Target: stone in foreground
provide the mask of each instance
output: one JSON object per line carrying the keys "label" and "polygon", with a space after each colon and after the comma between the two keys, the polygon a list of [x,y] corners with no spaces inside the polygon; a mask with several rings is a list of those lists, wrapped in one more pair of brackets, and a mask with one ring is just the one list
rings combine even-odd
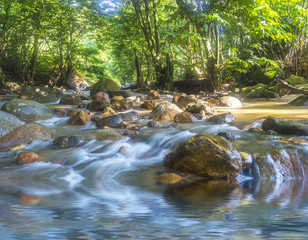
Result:
{"label": "stone in foreground", "polygon": [[199,134],[192,137],[181,144],[173,151],[166,156],[163,163],[168,167],[172,169],[195,174],[206,178],[221,179],[230,179],[235,178],[241,173],[242,162],[240,153],[226,140],[222,137],[208,134]]}

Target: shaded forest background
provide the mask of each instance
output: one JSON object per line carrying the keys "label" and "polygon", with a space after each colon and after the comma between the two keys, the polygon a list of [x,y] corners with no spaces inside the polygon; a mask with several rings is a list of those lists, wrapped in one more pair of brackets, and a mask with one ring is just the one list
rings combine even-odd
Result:
{"label": "shaded forest background", "polygon": [[267,66],[279,67],[287,77],[292,74],[308,79],[307,8],[308,0],[138,0],[0,0],[0,86],[4,86],[9,82],[32,85],[67,86],[72,79],[83,79],[91,84],[104,77],[111,78],[120,84],[135,84],[140,88],[148,87],[152,84],[161,89],[172,89],[174,81],[193,79],[204,79],[208,91],[218,90],[223,82],[250,85],[252,73],[259,68]]}

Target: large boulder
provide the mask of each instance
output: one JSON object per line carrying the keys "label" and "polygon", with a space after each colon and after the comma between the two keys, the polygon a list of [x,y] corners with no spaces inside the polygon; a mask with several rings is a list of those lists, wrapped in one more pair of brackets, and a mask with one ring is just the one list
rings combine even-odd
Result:
{"label": "large boulder", "polygon": [[199,102],[198,101],[198,100],[196,96],[195,95],[191,95],[185,96],[184,95],[180,96],[177,100],[177,104],[181,109],[185,108],[188,104],[193,103]]}
{"label": "large boulder", "polygon": [[234,108],[241,108],[242,106],[242,104],[240,100],[234,97],[230,96],[224,96],[219,99],[220,103],[220,105],[229,107]]}
{"label": "large boulder", "polygon": [[261,68],[255,71],[252,75],[252,79],[255,83],[259,83],[268,84],[272,83],[274,79],[278,78],[279,79],[284,79],[284,75],[282,71],[279,68],[270,66],[270,67]]}
{"label": "large boulder", "polygon": [[308,106],[308,95],[302,95],[298,97],[289,103],[290,105],[297,106]]}
{"label": "large boulder", "polygon": [[154,120],[165,120],[174,121],[174,119],[175,115],[183,111],[177,106],[176,105],[169,102],[162,102],[152,110],[151,115]]}
{"label": "large boulder", "polygon": [[265,84],[261,83],[258,84],[253,86],[247,87],[242,88],[242,93],[245,97],[250,98],[272,98],[276,97],[275,92],[273,92],[269,90],[269,86]]}
{"label": "large boulder", "polygon": [[198,102],[192,102],[186,105],[186,111],[193,113],[208,115],[212,115],[212,114],[216,113],[216,111],[213,106],[208,103],[208,102],[200,100],[196,101]]}
{"label": "large boulder", "polygon": [[[91,87],[90,94],[93,97],[96,93],[100,92],[113,91],[119,90],[117,83],[111,79],[106,77],[104,77],[96,83]],[[113,97],[109,95],[111,94],[108,95],[111,97]]]}
{"label": "large boulder", "polygon": [[45,141],[50,139],[51,137],[51,131],[46,127],[40,124],[36,123],[28,123],[17,128],[5,135],[0,138],[0,148],[8,148],[16,146],[23,144],[28,144],[34,141],[35,140],[43,140]]}
{"label": "large boulder", "polygon": [[223,178],[228,179],[235,178],[241,173],[242,161],[240,153],[226,140],[222,137],[208,134],[199,134],[187,140],[166,156],[163,163],[168,167],[172,169],[195,174],[201,176],[208,178]]}
{"label": "large boulder", "polygon": [[52,111],[47,107],[37,102],[29,100],[15,99],[14,99],[7,102],[2,106],[1,110],[12,114],[17,117],[23,121],[29,122],[33,121],[42,120],[48,119],[52,117]]}
{"label": "large boulder", "polygon": [[196,122],[197,120],[197,119],[192,113],[188,112],[182,112],[177,114],[176,114],[174,118],[174,121],[180,123],[189,123]]}
{"label": "large boulder", "polygon": [[11,114],[3,111],[0,111],[0,137],[4,136],[5,135],[13,130],[18,127],[22,125],[22,121],[18,118]]}
{"label": "large boulder", "polygon": [[113,115],[105,117],[104,117],[95,123],[98,128],[109,127],[115,128],[116,127],[123,121],[122,117],[119,115]]}
{"label": "large boulder", "polygon": [[264,131],[271,130],[281,134],[291,135],[308,136],[308,125],[299,122],[291,121],[286,121],[282,119],[276,118],[270,118],[272,117],[265,119],[262,124],[262,128]]}
{"label": "large boulder", "polygon": [[26,86],[22,88],[19,95],[19,98],[28,100],[32,100],[40,103],[44,103],[55,102],[57,101],[64,96],[63,92],[57,89],[48,87],[38,86]]}
{"label": "large boulder", "polygon": [[210,117],[205,120],[208,122],[210,122],[218,124],[229,123],[235,120],[236,119],[235,116],[231,113],[224,113],[216,115]]}
{"label": "large boulder", "polygon": [[97,93],[93,96],[93,100],[98,100],[110,102],[110,99],[108,93],[103,92],[99,92]]}
{"label": "large boulder", "polygon": [[294,75],[290,75],[286,80],[286,82],[287,82],[292,85],[299,85],[306,84],[307,82],[307,80],[302,77]]}
{"label": "large boulder", "polygon": [[68,105],[78,105],[82,103],[82,101],[80,97],[79,96],[69,95],[64,95],[66,96],[62,97],[59,103],[59,104]]}

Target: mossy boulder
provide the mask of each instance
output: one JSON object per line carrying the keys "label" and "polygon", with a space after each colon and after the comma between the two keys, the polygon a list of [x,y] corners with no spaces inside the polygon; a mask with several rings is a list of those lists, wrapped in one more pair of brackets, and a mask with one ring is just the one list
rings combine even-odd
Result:
{"label": "mossy boulder", "polygon": [[270,66],[270,67],[261,68],[255,71],[252,75],[252,79],[255,83],[259,83],[268,84],[272,83],[274,79],[278,78],[280,79],[284,79],[284,75],[283,73],[279,68]]}
{"label": "mossy boulder", "polygon": [[278,133],[287,135],[291,135],[308,136],[308,125],[299,122],[291,121],[286,121],[282,119],[276,118],[268,118],[264,120],[262,124],[262,128],[264,131],[271,130],[272,130]]}
{"label": "mossy boulder", "polygon": [[59,104],[68,105],[78,105],[82,103],[82,99],[78,96],[70,95],[65,95],[65,96],[61,98]]}
{"label": "mossy boulder", "polygon": [[17,128],[5,135],[0,138],[0,148],[8,148],[16,146],[23,144],[28,144],[34,141],[35,140],[43,140],[45,141],[50,139],[51,137],[51,131],[46,127],[40,124],[36,123],[28,123]]}
{"label": "mossy boulder", "polygon": [[165,120],[174,121],[175,115],[179,113],[184,112],[177,106],[169,102],[162,102],[152,110],[151,115],[154,120]]}
{"label": "mossy boulder", "polygon": [[64,93],[61,91],[55,88],[46,87],[40,86],[24,86],[21,90],[19,96],[19,98],[28,100],[32,100],[40,103],[44,103],[55,102],[57,101],[64,96]]}
{"label": "mossy boulder", "polygon": [[307,80],[305,78],[298,76],[294,75],[290,75],[286,80],[289,84],[294,85],[298,85],[307,84]]}
{"label": "mossy boulder", "polygon": [[22,121],[18,118],[11,114],[3,111],[0,111],[0,137],[4,136],[5,135],[13,130],[18,127],[22,125]]}
{"label": "mossy boulder", "polygon": [[226,140],[222,137],[208,134],[199,134],[192,137],[181,144],[174,150],[165,157],[164,162],[165,166],[175,170],[191,173],[208,178],[218,178],[229,179],[236,178],[241,172],[242,161],[240,153]]}
{"label": "mossy boulder", "polygon": [[242,93],[245,97],[250,98],[272,98],[276,97],[275,92],[269,90],[269,86],[265,84],[261,83],[258,84],[253,86],[251,86],[242,88]]}
{"label": "mossy boulder", "polygon": [[308,106],[308,95],[302,95],[298,97],[289,103],[290,105],[297,106]]}
{"label": "mossy boulder", "polygon": [[[92,98],[96,93],[101,92],[111,91],[115,91],[119,90],[118,85],[116,82],[109,78],[105,77],[104,77],[96,83],[91,87],[90,94]],[[109,95],[110,97],[110,94]]]}
{"label": "mossy boulder", "polygon": [[9,113],[12,114],[20,119],[20,120],[28,122],[48,119],[52,117],[52,111],[47,107],[37,102],[29,100],[18,99],[14,99],[7,102],[2,106],[1,110]]}

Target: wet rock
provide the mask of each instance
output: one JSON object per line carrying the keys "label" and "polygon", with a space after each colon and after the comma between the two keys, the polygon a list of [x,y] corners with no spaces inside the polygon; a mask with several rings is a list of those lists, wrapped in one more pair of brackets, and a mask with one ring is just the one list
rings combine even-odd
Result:
{"label": "wet rock", "polygon": [[204,101],[200,100],[196,101],[198,102],[192,103],[187,104],[186,109],[186,111],[193,113],[203,114],[206,115],[211,115],[217,112],[216,111],[209,103],[208,103]]}
{"label": "wet rock", "polygon": [[70,136],[61,136],[55,139],[53,144],[59,147],[64,148],[73,147],[77,146],[80,142],[81,140],[79,136],[75,136],[74,135]]}
{"label": "wet rock", "polygon": [[0,111],[0,137],[4,136],[5,135],[13,130],[18,127],[22,125],[22,121],[18,118],[11,114],[3,111]]}
{"label": "wet rock", "polygon": [[252,156],[248,153],[244,152],[240,152],[240,154],[242,158],[242,173],[246,176],[251,176],[252,172],[252,164],[253,160]]}
{"label": "wet rock", "polygon": [[174,121],[174,119],[175,115],[183,111],[177,106],[176,105],[169,102],[162,102],[152,110],[151,115],[154,120],[165,120]]}
{"label": "wet rock", "polygon": [[109,107],[107,107],[103,110],[103,114],[105,115],[116,114],[116,111]]}
{"label": "wet rock", "polygon": [[2,106],[1,110],[12,114],[20,119],[20,120],[28,122],[48,119],[52,117],[52,111],[48,108],[40,103],[29,100],[15,99],[14,99],[7,102]]}
{"label": "wet rock", "polygon": [[264,120],[262,124],[262,129],[265,130],[263,131],[272,130],[280,134],[293,135],[308,136],[308,125],[297,122],[290,121],[286,121],[278,118],[268,118]]}
{"label": "wet rock", "polygon": [[117,91],[107,91],[107,94],[108,92],[110,98],[113,98],[115,96],[122,96],[123,98],[132,97],[130,96],[135,96],[136,94],[130,91],[123,90],[119,90]]}
{"label": "wet rock", "polygon": [[251,127],[253,128],[249,128],[248,131],[251,132],[263,132],[262,128],[256,127]]}
{"label": "wet rock", "polygon": [[103,92],[99,92],[97,93],[93,96],[93,100],[98,100],[103,101],[110,102],[110,99],[108,93]]}
{"label": "wet rock", "polygon": [[279,134],[275,131],[271,130],[268,130],[264,132],[265,134],[270,135],[275,135]]}
{"label": "wet rock", "polygon": [[136,121],[140,119],[140,116],[138,112],[135,111],[131,111],[129,112],[118,114],[122,117],[123,121]]}
{"label": "wet rock", "polygon": [[104,128],[102,127],[106,126],[114,128],[118,126],[123,120],[121,116],[119,115],[113,115],[105,117],[104,117],[98,121],[96,122],[96,126],[99,128]]}
{"label": "wet rock", "polygon": [[197,119],[192,113],[188,112],[181,112],[183,113],[179,113],[175,115],[174,120],[175,122],[184,123],[189,123],[196,122],[197,120]]}
{"label": "wet rock", "polygon": [[290,105],[297,106],[308,106],[308,95],[302,95],[298,97],[289,103]]}
{"label": "wet rock", "polygon": [[119,150],[118,152],[121,154],[126,155],[131,151],[131,148],[127,146],[122,146]]}
{"label": "wet rock", "polygon": [[69,119],[69,123],[73,125],[86,125],[90,120],[89,112],[87,111],[78,111],[76,114]]}
{"label": "wet rock", "polygon": [[112,97],[112,102],[115,102],[123,100],[125,98],[123,96],[119,96],[117,95]]}
{"label": "wet rock", "polygon": [[119,89],[117,83],[112,80],[112,79],[105,77],[104,77],[96,83],[91,87],[90,94],[92,98],[96,93],[101,92],[105,92],[109,90],[114,91],[115,91]]}
{"label": "wet rock", "polygon": [[182,109],[186,107],[187,105],[191,103],[195,103],[199,101],[198,100],[196,96],[194,95],[190,95],[186,96],[182,95],[178,98],[177,103],[177,105]]}
{"label": "wet rock", "polygon": [[116,131],[109,129],[107,130],[97,130],[91,131],[91,135],[94,135],[96,140],[99,141],[107,141],[105,140],[113,141],[117,140],[122,139],[122,135]]}
{"label": "wet rock", "polygon": [[117,128],[128,128],[129,126],[127,122],[123,121],[121,123],[117,125]]}
{"label": "wet rock", "polygon": [[146,109],[151,110],[155,108],[157,104],[155,101],[151,100],[148,100],[144,102],[141,106],[142,108]]}
{"label": "wet rock", "polygon": [[191,173],[208,178],[235,178],[241,173],[242,160],[239,152],[233,148],[231,144],[222,137],[208,134],[199,134],[187,140],[166,156],[163,163],[169,168],[185,172]]}
{"label": "wet rock", "polygon": [[161,127],[161,123],[160,125],[159,121],[152,120],[148,122],[147,125],[147,126],[152,127]]}
{"label": "wet rock", "polygon": [[18,153],[17,160],[18,164],[27,164],[35,162],[43,161],[43,157],[33,152],[23,152],[19,154]]}
{"label": "wet rock", "polygon": [[242,138],[240,135],[234,132],[221,132],[216,135],[221,136],[228,140],[234,140]]}
{"label": "wet rock", "polygon": [[229,123],[235,120],[236,119],[234,115],[231,113],[222,113],[224,114],[220,114],[212,116],[206,119],[207,122],[210,122],[218,124]]}
{"label": "wet rock", "polygon": [[156,177],[156,181],[157,180],[164,183],[169,184],[174,184],[180,182],[183,178],[179,175],[175,173],[164,173],[166,174],[162,174]]}
{"label": "wet rock", "polygon": [[32,100],[40,103],[44,103],[55,102],[57,101],[64,96],[63,92],[55,88],[52,88],[40,86],[24,86],[21,90],[19,96],[19,98],[28,100]]}
{"label": "wet rock", "polygon": [[172,100],[172,103],[178,103],[178,101],[181,97],[185,97],[188,96],[184,93],[180,93],[182,94],[175,95]]}
{"label": "wet rock", "polygon": [[50,139],[51,137],[51,131],[46,127],[40,124],[36,123],[28,123],[17,128],[5,135],[0,138],[0,148],[7,148],[17,146],[23,144],[28,144],[34,141],[35,140],[43,140],[45,141]]}
{"label": "wet rock", "polygon": [[159,100],[160,99],[160,95],[157,91],[153,90],[152,89],[149,93],[149,96],[146,98],[149,100]]}
{"label": "wet rock", "polygon": [[25,145],[21,144],[19,145],[14,147],[8,148],[6,148],[0,149],[0,152],[6,152],[19,150],[25,148]]}
{"label": "wet rock", "polygon": [[266,155],[262,155],[256,158],[255,163],[253,167],[253,174],[255,178],[267,179],[271,180],[278,179],[282,179],[303,178],[304,176],[302,170],[302,166],[299,159],[297,159],[297,153],[289,152],[283,149],[273,149],[270,153]]}
{"label": "wet rock", "polygon": [[70,89],[85,89],[85,88],[89,87],[89,85],[85,80],[85,79],[82,75],[78,74],[75,74],[73,75],[68,79],[67,84]]}
{"label": "wet rock", "polygon": [[128,99],[124,99],[119,101],[118,101],[112,104],[112,108],[118,111],[127,110],[133,108],[135,106],[135,102],[132,101]]}
{"label": "wet rock", "polygon": [[59,103],[59,104],[68,105],[78,105],[82,103],[82,101],[80,97],[79,96],[69,95],[64,95],[66,96],[62,97]]}
{"label": "wet rock", "polygon": [[252,79],[255,83],[259,83],[268,84],[272,83],[274,79],[278,78],[279,79],[284,79],[284,75],[283,73],[279,68],[270,66],[270,67],[261,68],[255,71],[252,75]]}
{"label": "wet rock", "polygon": [[96,111],[94,112],[100,111],[104,111],[107,107],[111,107],[111,104],[109,102],[105,101],[97,100],[95,100],[91,102],[85,107],[90,111]]}
{"label": "wet rock", "polygon": [[221,105],[224,106],[230,107],[233,108],[241,108],[242,106],[242,104],[240,100],[234,97],[230,96],[224,96],[219,99]]}

